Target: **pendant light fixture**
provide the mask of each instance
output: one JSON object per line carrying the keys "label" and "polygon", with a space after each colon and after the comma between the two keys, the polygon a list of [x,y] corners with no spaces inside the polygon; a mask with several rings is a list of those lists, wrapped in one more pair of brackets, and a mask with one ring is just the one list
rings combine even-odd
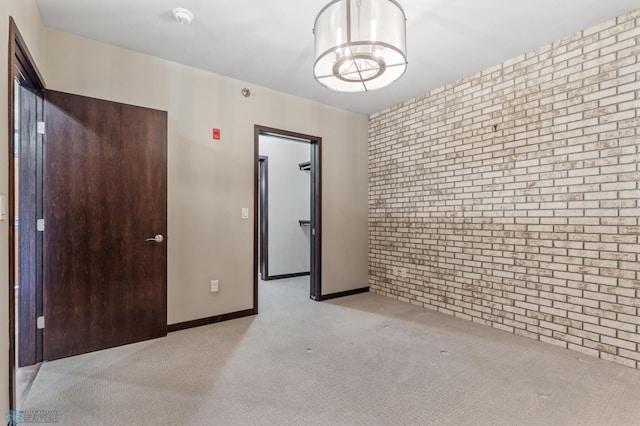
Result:
{"label": "pendant light fixture", "polygon": [[406,19],[402,7],[394,0],[334,0],[325,6],[317,16],[314,27],[315,51],[314,78],[321,84],[331,89],[342,92],[359,92],[375,90],[387,86],[401,77],[406,69]]}

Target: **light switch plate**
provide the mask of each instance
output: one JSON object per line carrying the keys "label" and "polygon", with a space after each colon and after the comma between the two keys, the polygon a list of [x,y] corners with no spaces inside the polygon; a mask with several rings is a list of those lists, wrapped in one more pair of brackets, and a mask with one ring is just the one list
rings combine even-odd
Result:
{"label": "light switch plate", "polygon": [[241,218],[245,220],[249,218],[249,209],[247,208],[242,208]]}

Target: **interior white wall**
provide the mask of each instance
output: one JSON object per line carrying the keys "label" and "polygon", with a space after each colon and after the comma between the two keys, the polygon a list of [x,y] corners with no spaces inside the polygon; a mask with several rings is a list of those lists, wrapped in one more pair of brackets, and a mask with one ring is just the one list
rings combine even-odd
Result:
{"label": "interior white wall", "polygon": [[299,220],[310,220],[310,173],[299,169],[299,164],[310,160],[311,144],[265,135],[260,135],[259,142],[259,155],[268,157],[268,271],[270,276],[309,272],[310,268],[310,226],[299,226]]}

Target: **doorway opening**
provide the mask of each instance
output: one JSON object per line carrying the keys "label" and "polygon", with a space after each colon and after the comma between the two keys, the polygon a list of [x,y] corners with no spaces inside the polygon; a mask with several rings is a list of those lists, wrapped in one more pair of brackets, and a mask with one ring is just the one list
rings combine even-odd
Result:
{"label": "doorway opening", "polygon": [[254,252],[254,313],[258,313],[258,295],[259,281],[264,281],[309,276],[309,297],[313,300],[321,300],[321,201],[320,156],[321,138],[319,137],[256,125],[254,129],[255,152],[254,157]]}

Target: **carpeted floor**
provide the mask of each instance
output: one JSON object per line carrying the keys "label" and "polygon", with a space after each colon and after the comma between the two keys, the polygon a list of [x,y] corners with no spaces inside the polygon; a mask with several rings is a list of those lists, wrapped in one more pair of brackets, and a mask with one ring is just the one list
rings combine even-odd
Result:
{"label": "carpeted floor", "polygon": [[640,371],[614,364],[367,293],[320,303],[308,300],[308,277],[260,283],[260,315],[173,333],[168,337],[43,364],[27,398],[23,410],[55,410],[62,425],[518,425],[640,425]]}

